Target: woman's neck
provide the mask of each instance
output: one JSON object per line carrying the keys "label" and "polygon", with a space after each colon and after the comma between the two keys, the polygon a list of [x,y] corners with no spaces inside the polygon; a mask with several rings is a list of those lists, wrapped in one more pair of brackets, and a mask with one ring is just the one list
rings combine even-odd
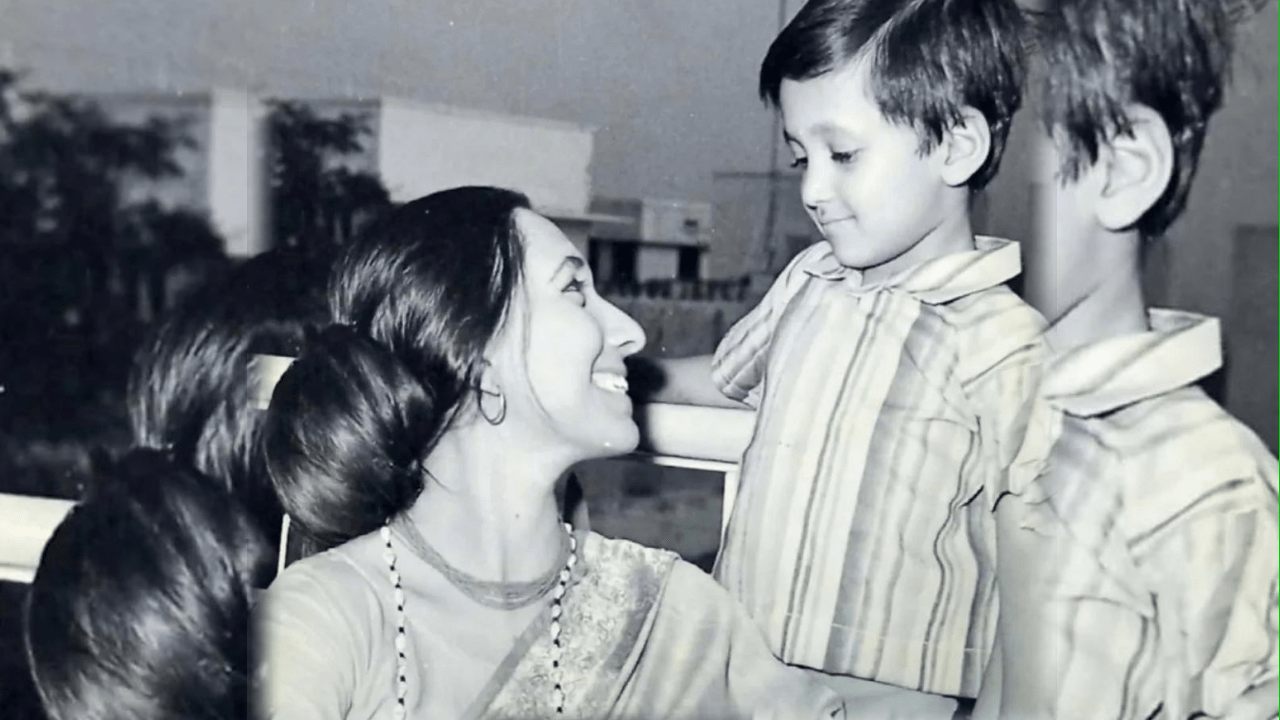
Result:
{"label": "woman's neck", "polygon": [[492,433],[462,429],[448,433],[424,463],[428,473],[425,490],[406,515],[429,544],[454,567],[480,579],[496,581],[526,581],[535,579],[562,560],[563,532],[554,492],[555,482],[564,470],[535,451],[495,440]]}

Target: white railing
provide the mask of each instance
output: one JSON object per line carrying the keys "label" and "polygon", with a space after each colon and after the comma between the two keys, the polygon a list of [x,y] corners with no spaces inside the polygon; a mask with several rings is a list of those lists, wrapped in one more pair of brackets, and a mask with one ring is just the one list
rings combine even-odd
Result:
{"label": "white railing", "polygon": [[[655,404],[638,407],[637,416],[644,437],[640,450],[628,458],[667,467],[677,467],[723,473],[725,477],[722,519],[722,532],[728,519],[737,488],[739,461],[753,431],[755,416],[751,411],[681,405]],[[31,582],[45,544],[73,505],[71,501],[39,497],[0,493],[0,581]]]}
{"label": "white railing", "polygon": [[755,413],[749,410],[666,404],[651,404],[638,407],[636,417],[642,431],[641,449],[629,458],[662,466],[686,468],[723,473],[724,479],[721,532],[726,528],[737,490],[741,457],[754,431]]}
{"label": "white railing", "polygon": [[70,501],[42,497],[0,494],[0,580],[14,582],[31,582],[44,547],[55,529],[73,506]]}

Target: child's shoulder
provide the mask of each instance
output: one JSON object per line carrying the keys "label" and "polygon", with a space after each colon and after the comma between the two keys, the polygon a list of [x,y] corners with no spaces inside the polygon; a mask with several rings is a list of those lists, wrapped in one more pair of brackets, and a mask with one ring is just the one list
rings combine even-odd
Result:
{"label": "child's shoulder", "polygon": [[952,339],[966,376],[976,377],[1012,355],[1019,354],[1042,363],[1047,352],[1044,339],[1048,324],[1042,315],[1005,284],[999,284],[959,298],[939,309],[952,332]]}
{"label": "child's shoulder", "polygon": [[1114,460],[1098,483],[1113,484],[1122,506],[1121,525],[1130,537],[1145,537],[1160,527],[1176,533],[1177,526],[1208,515],[1233,514],[1275,507],[1278,462],[1256,434],[1196,387],[1190,386],[1138,402],[1102,416],[1080,421],[1091,428],[1096,441]]}
{"label": "child's shoulder", "polygon": [[1148,479],[1155,484],[1166,484],[1170,475],[1209,474],[1230,478],[1268,474],[1267,468],[1274,468],[1276,460],[1256,434],[1196,386],[1188,386],[1134,403],[1098,419],[1113,429],[1109,434],[1113,450],[1131,467],[1141,465],[1145,472],[1134,474],[1136,479]]}

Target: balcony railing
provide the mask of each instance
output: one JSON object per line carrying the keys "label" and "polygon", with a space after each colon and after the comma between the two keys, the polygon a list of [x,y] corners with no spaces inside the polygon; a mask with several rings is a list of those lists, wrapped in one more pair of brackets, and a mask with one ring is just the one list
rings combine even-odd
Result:
{"label": "balcony railing", "polygon": [[[739,461],[753,431],[755,416],[751,411],[679,405],[654,404],[638,407],[637,414],[643,437],[641,449],[627,459],[668,467],[676,467],[723,473],[725,477],[722,519],[722,533],[737,490]],[[72,507],[72,501],[51,498],[0,493],[0,581],[28,583],[32,580],[43,549],[53,532]]]}

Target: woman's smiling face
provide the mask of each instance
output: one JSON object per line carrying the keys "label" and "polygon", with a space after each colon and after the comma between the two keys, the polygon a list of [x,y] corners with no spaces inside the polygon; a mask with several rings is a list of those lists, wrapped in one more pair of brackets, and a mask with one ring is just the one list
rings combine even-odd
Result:
{"label": "woman's smiling face", "polygon": [[627,390],[625,359],[643,348],[645,337],[640,325],[596,292],[585,258],[554,223],[531,211],[519,210],[515,216],[524,245],[523,292],[518,293],[505,326],[494,341],[494,363],[508,406],[507,422],[520,423],[546,443],[563,443],[572,461],[617,455],[632,451],[640,440]]}

